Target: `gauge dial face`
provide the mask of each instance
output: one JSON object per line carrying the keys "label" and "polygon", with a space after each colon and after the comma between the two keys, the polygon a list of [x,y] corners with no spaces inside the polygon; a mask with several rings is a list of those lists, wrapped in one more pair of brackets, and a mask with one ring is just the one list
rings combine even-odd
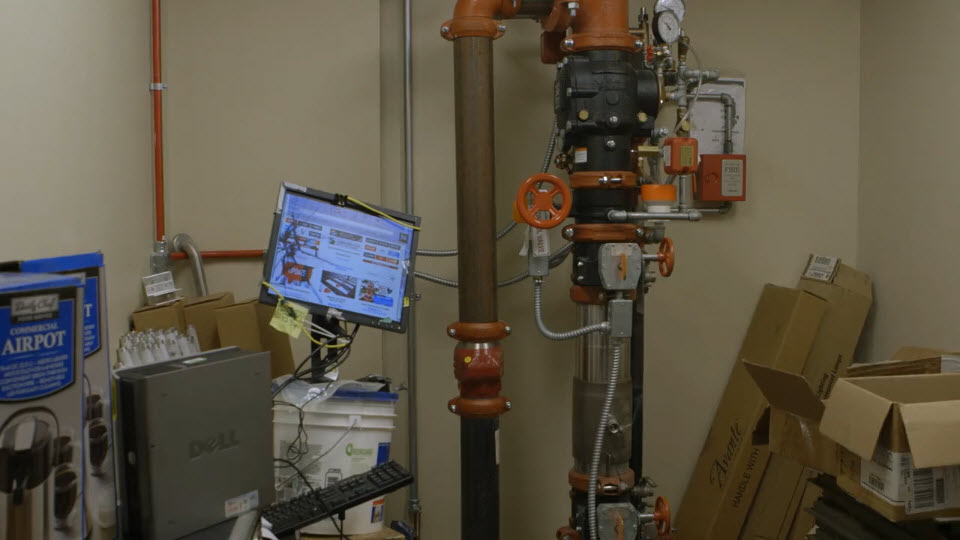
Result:
{"label": "gauge dial face", "polygon": [[683,0],[657,0],[654,10],[656,14],[666,11],[672,11],[681,22],[685,16],[685,5]]}
{"label": "gauge dial face", "polygon": [[660,42],[670,44],[676,42],[681,36],[681,25],[679,17],[673,12],[668,10],[657,13],[654,20],[654,26],[656,37]]}

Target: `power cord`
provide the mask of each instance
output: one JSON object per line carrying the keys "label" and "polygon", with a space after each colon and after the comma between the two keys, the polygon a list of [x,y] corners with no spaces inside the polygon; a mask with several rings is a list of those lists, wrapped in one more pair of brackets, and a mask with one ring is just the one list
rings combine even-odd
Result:
{"label": "power cord", "polygon": [[[273,461],[283,463],[289,468],[293,468],[298,476],[304,481],[306,486],[312,491],[315,491],[315,489],[305,474],[293,463],[288,460],[279,458],[275,458]],[[331,514],[330,518],[334,526],[337,530],[341,540],[350,540],[350,538],[343,533],[342,522],[338,521],[337,517]],[[324,510],[328,511],[330,510],[323,501],[322,499],[316,499],[320,504],[324,506]]]}

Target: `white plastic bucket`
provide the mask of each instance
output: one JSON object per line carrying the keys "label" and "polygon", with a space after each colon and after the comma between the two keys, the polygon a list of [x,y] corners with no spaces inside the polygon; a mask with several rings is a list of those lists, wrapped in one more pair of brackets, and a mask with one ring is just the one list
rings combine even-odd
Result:
{"label": "white plastic bucket", "polygon": [[[363,473],[388,460],[392,433],[395,426],[397,393],[340,390],[332,397],[324,401],[308,403],[304,408],[304,430],[307,452],[296,460],[297,465],[315,489],[324,488],[352,475]],[[367,534],[381,530],[384,519],[384,499],[380,498],[360,505],[347,511],[342,526],[344,535]],[[288,449],[297,436],[300,415],[296,408],[287,406],[275,406],[274,411],[274,454],[276,458],[289,459]],[[309,489],[295,470],[277,462],[276,485],[280,485],[277,495],[277,501],[286,500]],[[330,518],[301,529],[306,533],[322,535],[337,535],[338,531]]]}

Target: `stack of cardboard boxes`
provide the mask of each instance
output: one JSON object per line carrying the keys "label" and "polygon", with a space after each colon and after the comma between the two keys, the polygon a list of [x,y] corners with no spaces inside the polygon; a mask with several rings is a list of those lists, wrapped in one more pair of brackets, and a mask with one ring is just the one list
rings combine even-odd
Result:
{"label": "stack of cardboard boxes", "polygon": [[679,510],[676,526],[680,540],[737,539],[803,539],[815,525],[810,509],[823,492],[809,480],[821,472],[836,478],[836,486],[892,523],[960,515],[960,355],[917,347],[903,347],[887,362],[851,366],[851,360],[873,299],[870,277],[832,258],[812,256],[796,288],[765,286],[713,424]]}
{"label": "stack of cardboard boxes", "polygon": [[225,292],[175,302],[157,306],[149,306],[136,310],[131,317],[135,331],[176,328],[182,331],[192,325],[196,331],[201,350],[206,351],[222,347],[235,346],[255,352],[269,351],[271,355],[271,372],[273,378],[293,372],[294,367],[289,336],[274,329],[270,325],[274,307],[251,300],[235,303],[233,293]]}
{"label": "stack of cardboard boxes", "polygon": [[829,399],[821,400],[809,385],[792,374],[762,366],[749,365],[748,369],[772,406],[769,422],[769,448],[778,455],[835,477],[839,488],[893,522],[960,516],[960,452],[956,449],[960,438],[960,374],[956,373],[958,356],[928,349],[904,347],[888,362],[852,368],[848,377],[839,381]]}
{"label": "stack of cardboard boxes", "polygon": [[806,482],[812,473],[802,465],[772,454],[762,429],[770,425],[770,413],[766,399],[751,377],[747,363],[791,374],[807,384],[818,398],[825,398],[849,365],[872,302],[872,285],[868,276],[832,257],[812,256],[797,286],[791,289],[767,284],[762,293],[727,387],[680,507],[676,526],[680,540],[755,538],[774,539],[801,538],[814,523],[802,509],[818,495]]}

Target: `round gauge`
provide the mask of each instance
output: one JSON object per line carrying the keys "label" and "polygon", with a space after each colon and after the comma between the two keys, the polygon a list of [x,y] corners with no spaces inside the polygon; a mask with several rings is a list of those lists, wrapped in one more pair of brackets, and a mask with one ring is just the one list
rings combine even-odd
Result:
{"label": "round gauge", "polygon": [[685,5],[684,0],[657,0],[654,10],[656,14],[666,11],[672,11],[681,22],[685,16]]}
{"label": "round gauge", "polygon": [[657,13],[654,18],[654,33],[657,40],[663,43],[671,44],[677,41],[681,36],[681,25],[679,17],[672,11],[667,10]]}

